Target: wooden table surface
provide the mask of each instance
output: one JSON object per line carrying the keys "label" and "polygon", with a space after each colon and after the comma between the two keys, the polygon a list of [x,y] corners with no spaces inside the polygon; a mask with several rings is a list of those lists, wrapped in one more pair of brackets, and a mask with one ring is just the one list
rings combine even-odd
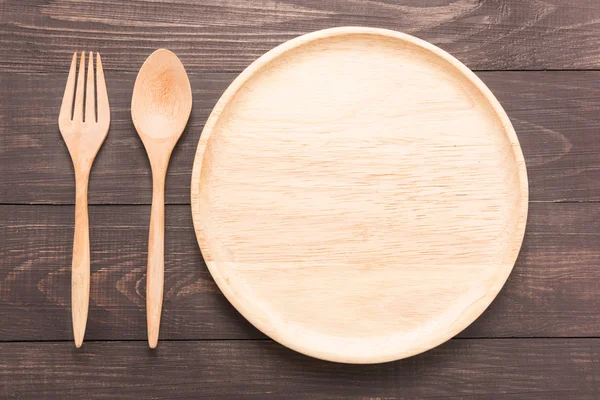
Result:
{"label": "wooden table surface", "polygon": [[[298,398],[389,398],[600,399],[600,127],[600,3],[596,0],[334,0],[204,1],[182,0],[127,1],[109,0],[0,0],[0,398]],[[212,107],[233,78],[258,56],[286,40],[314,30],[343,25],[373,26],[403,31],[439,45],[473,69],[497,96],[514,124],[526,158],[530,188],[530,214],[522,251],[511,277],[497,299],[479,319],[456,338],[429,352],[398,362],[365,366],[334,364],[305,357],[272,342],[246,322],[222,296],[204,265],[193,231],[189,202],[191,165],[201,130]],[[176,52],[186,67],[193,87],[194,105],[189,124],[174,152],[167,180],[165,300],[159,348],[152,352],[147,346],[145,319],[145,270],[151,191],[151,174],[145,152],[130,119],[130,99],[137,71],[150,52],[162,46]],[[70,310],[70,269],[74,216],[74,178],[71,162],[57,127],[57,117],[72,52],[91,49],[102,54],[112,112],[110,133],[94,164],[89,188],[92,274],[89,320],[84,346],[77,351],[72,341]]]}

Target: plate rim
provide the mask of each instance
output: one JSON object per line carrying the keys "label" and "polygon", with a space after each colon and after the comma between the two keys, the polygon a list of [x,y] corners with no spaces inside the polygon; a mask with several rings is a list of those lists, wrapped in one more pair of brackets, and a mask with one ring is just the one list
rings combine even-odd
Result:
{"label": "plate rim", "polygon": [[[202,131],[195,154],[190,187],[192,216],[195,235],[204,260],[210,273],[218,287],[227,299],[243,317],[264,334],[288,348],[312,357],[330,361],[354,364],[369,364],[393,361],[413,356],[436,347],[455,336],[476,320],[493,301],[506,282],[512,271],[522,246],[527,221],[529,197],[528,180],[525,161],[517,135],[504,109],[488,87],[480,79],[477,75],[452,55],[431,43],[408,34],[388,29],[352,26],[323,29],[296,37],[273,48],[254,61],[237,76],[220,97],[210,114]],[[516,165],[520,187],[520,196],[519,217],[516,224],[513,240],[506,245],[512,249],[509,266],[505,274],[500,274],[490,286],[486,294],[464,310],[450,327],[437,335],[424,346],[406,346],[400,351],[380,352],[372,356],[364,356],[316,351],[310,346],[288,338],[281,330],[271,330],[261,318],[254,315],[252,308],[247,306],[243,299],[238,298],[226,279],[222,277],[215,262],[210,257],[211,252],[203,232],[200,214],[200,197],[199,182],[207,144],[223,111],[230,101],[244,85],[250,79],[266,65],[285,53],[309,42],[330,37],[363,34],[395,39],[407,42],[430,52],[448,62],[471,82],[489,104],[497,117],[509,142]]]}

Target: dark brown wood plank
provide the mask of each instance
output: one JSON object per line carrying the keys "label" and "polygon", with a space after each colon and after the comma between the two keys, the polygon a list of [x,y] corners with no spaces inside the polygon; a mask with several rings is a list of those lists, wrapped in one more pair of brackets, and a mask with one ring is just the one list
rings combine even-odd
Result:
{"label": "dark brown wood plank", "polygon": [[[600,128],[600,71],[574,72],[485,72],[479,74],[499,98],[512,120],[524,150],[530,182],[530,200],[535,201],[600,201],[600,142],[596,139]],[[41,74],[1,73],[0,78],[0,146],[0,188],[0,203],[49,203],[72,204],[74,199],[74,180],[71,162],[57,127],[57,115],[66,75],[57,73]],[[151,183],[150,170],[143,147],[131,122],[129,108],[135,73],[121,72],[106,72],[112,111],[111,129],[92,170],[89,195],[91,203],[149,204],[151,200]],[[174,152],[168,174],[166,199],[168,203],[189,204],[190,175],[196,146],[205,120],[223,91],[236,76],[231,73],[191,73],[190,77],[194,93],[194,106],[188,127]]]}
{"label": "dark brown wood plank", "polygon": [[[57,120],[67,74],[21,74],[1,73],[0,78],[0,89],[3,93],[0,102],[0,186],[11,189],[0,191],[0,203],[49,203],[72,204],[74,200],[74,172],[68,152],[58,129]],[[119,72],[107,72],[106,77],[111,109],[111,127],[107,138],[95,160],[91,175],[89,203],[138,203],[149,204],[151,200],[151,172],[145,151],[132,123],[130,111],[131,96],[136,74]],[[166,189],[166,202],[171,203],[189,203],[191,169],[197,143],[204,123],[216,101],[234,77],[230,74],[192,75],[194,101],[192,113],[187,128],[172,155]]]}
{"label": "dark brown wood plank", "polygon": [[453,340],[429,352],[399,362],[371,365],[352,365],[336,364],[309,358],[269,341],[162,342],[156,351],[150,351],[143,342],[108,342],[85,343],[83,349],[77,350],[69,343],[0,343],[0,397],[26,399],[52,398],[73,399],[183,399],[214,398],[237,399],[293,398],[346,399],[350,398],[405,399],[513,399],[545,400],[560,399],[596,400],[600,395],[600,339],[531,339],[497,340]]}
{"label": "dark brown wood plank", "polygon": [[[70,273],[74,210],[73,206],[0,206],[0,214],[5,225],[0,228],[0,308],[0,340],[58,340],[71,338],[70,307]],[[146,337],[145,296],[145,277],[150,206],[92,206],[90,210],[91,269],[90,310],[86,339],[142,339]],[[259,338],[263,337],[232,308],[216,286],[205,266],[194,235],[189,206],[168,206],[166,210],[165,255],[165,289],[161,333],[161,338]]]}
{"label": "dark brown wood plank", "polygon": [[[488,337],[567,337],[600,336],[600,298],[597,294],[600,280],[600,246],[600,209],[596,203],[532,203],[525,240],[517,265],[504,289],[486,312],[460,336],[469,338]],[[70,267],[73,226],[73,206],[8,206],[0,206],[0,296],[0,341],[43,340],[71,340],[70,301]],[[145,271],[149,206],[92,206],[90,210],[92,274],[90,311],[86,339],[91,340],[145,339]],[[166,217],[166,248],[165,295],[161,339],[247,339],[264,337],[233,309],[215,285],[202,259],[193,230],[189,206],[167,206]]]}
{"label": "dark brown wood plank", "polygon": [[4,0],[0,5],[0,71],[46,72],[56,68],[66,70],[70,52],[84,49],[101,51],[107,60],[112,60],[109,68],[136,71],[143,60],[154,48],[167,47],[179,54],[188,68],[195,71],[239,71],[264,52],[283,42],[301,34],[335,26],[372,26],[402,31],[415,35],[438,45],[456,56],[471,68],[489,70],[526,69],[576,69],[600,67],[600,51],[596,44],[600,38],[600,4],[593,0],[457,0],[406,0],[397,2],[388,0],[290,0],[260,1],[232,0],[225,2],[217,0],[196,1],[186,0],[124,2],[117,0],[90,1],[78,0]]}

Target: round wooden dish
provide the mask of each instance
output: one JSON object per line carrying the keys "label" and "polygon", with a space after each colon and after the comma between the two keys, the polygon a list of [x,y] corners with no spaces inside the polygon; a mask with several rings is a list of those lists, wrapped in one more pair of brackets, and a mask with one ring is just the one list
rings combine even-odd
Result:
{"label": "round wooden dish", "polygon": [[528,202],[526,169],[518,140],[507,116],[488,88],[466,67],[441,49],[411,36],[388,30],[349,27],[318,31],[286,42],[257,59],[227,88],[208,120],[198,145],[191,184],[193,218],[198,241],[210,272],[229,301],[256,327],[285,346],[316,358],[349,363],[370,363],[390,361],[423,352],[453,337],[477,318],[497,295],[512,269],[524,236]]}

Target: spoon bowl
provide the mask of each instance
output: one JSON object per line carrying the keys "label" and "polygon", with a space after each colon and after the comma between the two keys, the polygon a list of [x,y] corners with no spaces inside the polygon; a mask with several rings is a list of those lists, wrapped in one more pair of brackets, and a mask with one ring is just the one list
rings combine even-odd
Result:
{"label": "spoon bowl", "polygon": [[152,53],[143,64],[137,76],[132,96],[131,113],[133,122],[147,152],[152,171],[153,183],[152,205],[150,221],[146,294],[148,337],[150,347],[155,349],[158,339],[163,297],[164,275],[164,192],[166,173],[171,153],[186,126],[192,107],[192,98],[191,87],[184,66],[175,54],[165,49],[159,49]]}
{"label": "spoon bowl", "polygon": [[177,56],[169,50],[159,49],[152,53],[144,63],[139,72],[135,84],[132,99],[131,112],[134,125],[144,144],[162,139],[169,139],[175,142],[179,139],[187,123],[192,108],[192,96],[190,83],[183,65]]}

